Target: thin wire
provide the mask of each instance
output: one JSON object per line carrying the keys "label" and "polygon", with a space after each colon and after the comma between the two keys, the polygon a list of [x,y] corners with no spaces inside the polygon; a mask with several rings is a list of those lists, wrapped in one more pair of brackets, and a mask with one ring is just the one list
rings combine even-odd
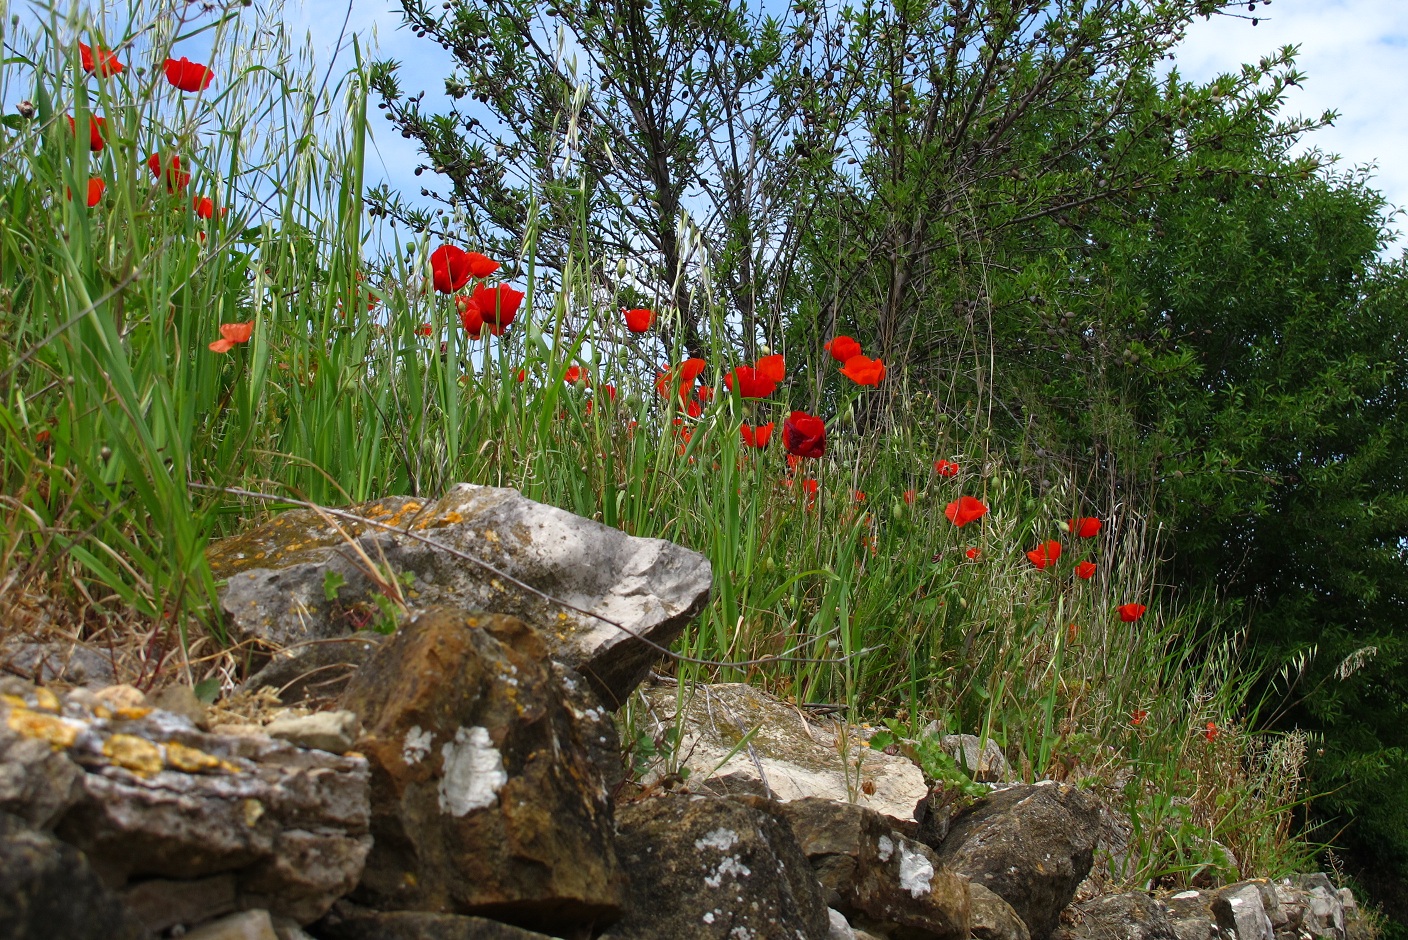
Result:
{"label": "thin wire", "polygon": [[868,647],[835,659],[823,659],[778,655],[749,660],[727,662],[695,658],[675,652],[620,623],[551,595],[517,578],[479,558],[420,534],[343,510],[332,509],[307,501],[235,487],[222,487],[191,481],[192,488],[269,501],[279,501],[345,520],[355,522],[407,537],[477,566],[496,577],[509,582],[549,603],[608,624],[667,657],[679,662],[714,668],[733,668],[784,662],[790,663],[838,665],[876,650],[880,647]]}

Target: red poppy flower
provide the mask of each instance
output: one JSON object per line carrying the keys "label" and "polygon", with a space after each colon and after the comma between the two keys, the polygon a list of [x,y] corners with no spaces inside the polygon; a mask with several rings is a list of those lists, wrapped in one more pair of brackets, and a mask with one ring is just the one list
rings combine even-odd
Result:
{"label": "red poppy flower", "polygon": [[1121,605],[1117,608],[1121,621],[1128,623],[1137,621],[1143,616],[1147,609],[1145,605],[1134,603],[1130,603]]}
{"label": "red poppy flower", "polygon": [[1204,734],[1205,739],[1210,742],[1216,739],[1220,732],[1220,731],[1214,722],[1210,721],[1206,723]]}
{"label": "red poppy flower", "polygon": [[479,306],[484,323],[501,328],[510,326],[526,293],[514,289],[507,283],[491,288],[482,285],[475,288],[472,296]]}
{"label": "red poppy flower", "polygon": [[568,368],[564,373],[563,380],[565,383],[574,385],[580,382],[586,383],[586,378],[584,370],[575,365]]}
{"label": "red poppy flower", "polygon": [[179,156],[172,155],[169,160],[167,168],[163,174],[162,162],[159,154],[153,153],[148,159],[147,164],[155,179],[161,180],[164,176],[168,192],[174,193],[185,188],[190,183],[191,173],[181,170],[181,161]]}
{"label": "red poppy flower", "polygon": [[114,53],[99,47],[95,49],[83,43],[78,42],[82,70],[87,73],[95,73],[101,77],[105,77],[118,74],[124,70],[124,66],[118,62]]}
{"label": "red poppy flower", "polygon": [[164,73],[169,83],[184,92],[196,92],[206,90],[214,76],[213,71],[201,64],[192,62],[183,56],[180,60],[167,59],[164,66]]}
{"label": "red poppy flower", "polygon": [[970,547],[965,552],[966,557],[971,560],[977,559],[981,554],[981,549],[974,547]]}
{"label": "red poppy flower", "polygon": [[50,429],[45,428],[36,433],[35,438],[36,443],[40,444],[44,444],[48,443],[51,437]]}
{"label": "red poppy flower", "polygon": [[942,459],[934,463],[934,470],[937,475],[947,477],[951,477],[955,475],[959,472],[959,465],[950,461]]}
{"label": "red poppy flower", "polygon": [[810,497],[815,497],[819,490],[819,485],[818,481],[812,478],[807,478],[803,480],[803,487],[806,494]]}
{"label": "red poppy flower", "polygon": [[644,308],[637,308],[624,311],[625,322],[629,331],[636,334],[641,334],[649,331],[653,325],[655,316],[652,310]]}
{"label": "red poppy flower", "polygon": [[471,251],[464,253],[470,276],[477,279],[482,279],[486,278],[498,270],[501,266],[499,262],[495,261],[480,253]]}
{"label": "red poppy flower", "polygon": [[703,358],[692,357],[685,360],[679,367],[679,375],[681,383],[692,383],[707,369],[707,363]]}
{"label": "red poppy flower", "polygon": [[597,394],[599,395],[604,394],[610,401],[615,402],[617,395],[617,390],[615,386],[611,384],[604,384],[599,387]]}
{"label": "red poppy flower", "polygon": [[858,503],[866,501],[866,496],[865,492],[858,490],[854,490],[852,494],[854,501]]}
{"label": "red poppy flower", "polygon": [[793,454],[790,453],[786,455],[786,461],[789,471],[795,471],[801,462],[801,458]]}
{"label": "red poppy flower", "polygon": [[909,489],[904,492],[903,497],[904,502],[908,505],[912,505],[914,503],[916,496],[916,491],[913,489]]}
{"label": "red poppy flower", "polygon": [[526,382],[526,369],[520,368],[516,375],[516,379],[519,384]]}
{"label": "red poppy flower", "polygon": [[672,383],[681,403],[690,396],[694,382],[707,366],[706,360],[695,357],[691,357],[675,368],[667,367],[658,375],[655,383],[657,390],[662,397],[670,395]]}
{"label": "red poppy flower", "polygon": [[431,323],[421,323],[415,330],[415,335],[426,336],[431,336],[433,331]]}
{"label": "red poppy flower", "polygon": [[691,418],[699,418],[702,414],[703,407],[698,400],[690,399],[686,406],[686,414]]}
{"label": "red poppy flower", "polygon": [[774,428],[774,423],[770,422],[756,427],[756,428],[745,423],[740,428],[742,441],[745,446],[762,449],[767,446]]}
{"label": "red poppy flower", "polygon": [[[106,185],[103,179],[94,177],[89,180],[87,187],[86,205],[91,208],[95,206],[101,199],[105,191]],[[72,193],[70,188],[66,187],[66,195],[68,199],[72,200]]]}
{"label": "red poppy flower", "polygon": [[837,361],[844,364],[851,358],[860,355],[862,351],[860,344],[850,336],[838,335],[824,345],[824,349]]}
{"label": "red poppy flower", "polygon": [[856,355],[848,359],[840,372],[859,385],[876,386],[885,378],[886,369],[882,361],[877,359],[873,360],[863,355]]}
{"label": "red poppy flower", "polygon": [[1131,712],[1131,724],[1135,726],[1141,725],[1148,715],[1148,711],[1143,709],[1139,709]]}
{"label": "red poppy flower", "polygon": [[785,361],[783,356],[779,354],[774,354],[759,358],[754,367],[759,374],[778,384],[785,379]]}
{"label": "red poppy flower", "polygon": [[453,293],[466,285],[471,277],[471,266],[469,254],[457,246],[445,244],[439,247],[430,256],[433,286],[436,291],[442,293]]}
{"label": "red poppy flower", "polygon": [[762,374],[756,368],[741,366],[734,369],[732,373],[725,376],[725,385],[731,390],[736,390],[741,398],[763,398],[772,394],[776,389],[776,381]]}
{"label": "red poppy flower", "polygon": [[945,515],[955,526],[961,527],[980,518],[988,512],[988,505],[977,499],[966,495],[946,505]]}
{"label": "red poppy flower", "polygon": [[197,197],[192,204],[196,215],[202,219],[211,219],[214,214],[214,201],[207,197]]}
{"label": "red poppy flower", "polygon": [[799,457],[818,458],[824,456],[826,449],[826,431],[824,421],[820,418],[802,411],[792,411],[783,426],[783,441],[785,449],[791,454]]}
{"label": "red poppy flower", "polygon": [[701,403],[706,404],[712,400],[714,396],[714,389],[709,386],[701,386],[694,390],[694,395]]}
{"label": "red poppy flower", "polygon": [[1061,545],[1055,540],[1039,544],[1035,549],[1027,552],[1027,556],[1038,570],[1044,569],[1058,560],[1061,554]]}
{"label": "red poppy flower", "polygon": [[[105,144],[105,138],[106,118],[90,115],[90,152],[96,152],[103,151]],[[71,131],[76,133],[76,122],[72,116],[67,116]]]}
{"label": "red poppy flower", "polygon": [[1083,580],[1088,580],[1092,578],[1097,570],[1097,565],[1089,561],[1082,561],[1075,566],[1074,572],[1077,577]]}
{"label": "red poppy flower", "polygon": [[476,339],[481,338],[484,334],[486,326],[478,304],[472,297],[458,296],[455,301],[461,323],[469,336]]}
{"label": "red poppy flower", "polygon": [[1101,519],[1093,517],[1078,517],[1068,520],[1068,528],[1071,533],[1077,535],[1081,538],[1092,538],[1100,532],[1102,525]]}
{"label": "red poppy flower", "polygon": [[209,344],[209,350],[218,353],[225,353],[231,350],[235,345],[248,342],[251,337],[254,321],[221,324],[219,328],[222,338]]}

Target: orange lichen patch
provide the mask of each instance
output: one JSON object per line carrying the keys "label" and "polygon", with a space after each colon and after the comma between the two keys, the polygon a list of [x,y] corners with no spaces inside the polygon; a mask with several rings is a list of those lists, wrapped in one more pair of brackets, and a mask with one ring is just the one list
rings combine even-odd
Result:
{"label": "orange lichen patch", "polygon": [[35,689],[36,709],[43,711],[57,713],[61,710],[61,703],[58,697],[54,692],[47,688],[40,687]]}
{"label": "orange lichen patch", "polygon": [[123,706],[115,709],[113,713],[115,718],[122,720],[139,720],[148,716],[154,709],[144,706]]}
{"label": "orange lichen patch", "polygon": [[114,734],[103,743],[102,753],[114,764],[142,776],[150,776],[160,771],[163,765],[161,749],[155,744],[145,739],[131,735],[121,734]]}
{"label": "orange lichen patch", "polygon": [[500,540],[496,533],[491,530],[484,530],[482,534],[484,539],[491,544],[498,544]]}
{"label": "orange lichen patch", "polygon": [[198,749],[184,745],[174,741],[169,741],[164,746],[167,767],[187,773],[203,773],[229,768],[226,762]]}
{"label": "orange lichen patch", "polygon": [[7,717],[7,726],[14,732],[24,737],[46,741],[55,750],[61,750],[72,746],[77,738],[81,726],[53,715],[36,712],[26,707],[13,707]]}

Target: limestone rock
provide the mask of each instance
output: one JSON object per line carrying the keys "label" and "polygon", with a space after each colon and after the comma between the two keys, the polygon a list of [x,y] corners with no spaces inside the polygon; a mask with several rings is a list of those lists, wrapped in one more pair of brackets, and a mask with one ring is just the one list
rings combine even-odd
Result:
{"label": "limestone rock", "polygon": [[[921,771],[908,759],[871,749],[856,730],[837,723],[821,726],[802,715],[798,709],[746,684],[701,685],[686,691],[677,750],[680,759],[690,769],[689,786],[715,793],[750,793],[785,802],[811,797],[854,803],[891,817],[893,825],[913,829],[915,804],[928,793]],[[647,727],[659,735],[674,727],[680,709],[675,686],[662,685],[646,690]],[[739,742],[752,731],[748,743],[739,749]],[[664,767],[655,769],[657,779]]]}
{"label": "limestone rock", "polygon": [[[1176,931],[1168,911],[1160,900],[1144,892],[1130,892],[1103,896],[1081,903],[1070,910],[1069,923],[1057,928],[1052,940],[1179,940],[1180,935]],[[1204,910],[1204,923],[1211,925],[1211,915]]]}
{"label": "limestone rock", "polygon": [[1315,938],[1319,940],[1343,940],[1358,923],[1358,910],[1352,895],[1348,891],[1336,890],[1328,877],[1322,873],[1313,873],[1279,880],[1271,887],[1285,922],[1274,925],[1278,937]]}
{"label": "limestone rock", "polygon": [[[229,873],[236,878],[238,907],[266,909],[303,923],[318,918],[336,898],[355,886],[368,846],[368,765],[364,759],[304,750],[262,736],[230,737],[201,732],[183,717],[144,708],[110,710],[91,695],[72,694],[61,700],[43,688],[26,696],[0,698],[0,754],[29,753],[39,744],[52,752],[45,761],[5,762],[6,775],[18,769],[20,782],[8,790],[27,819],[52,815],[53,806],[67,807],[54,820],[58,837],[84,851],[91,865],[111,888],[120,889],[149,878],[188,881]],[[48,792],[49,783],[68,787],[76,770],[77,794]]]}
{"label": "limestone rock", "polygon": [[968,775],[974,782],[997,783],[1007,780],[1010,776],[1010,766],[1000,745],[992,739],[981,740],[978,736],[970,734],[943,734],[937,722],[931,722],[925,730],[926,734],[939,737],[940,746]]}
{"label": "limestone rock", "polygon": [[185,940],[278,940],[270,913],[264,910],[248,910],[222,918],[185,934]]}
{"label": "limestone rock", "polygon": [[[385,529],[339,520],[337,529],[311,510],[291,510],[256,530],[214,544],[207,553],[217,578],[228,579],[219,596],[235,637],[281,648],[351,633],[355,625],[338,613],[366,603],[380,590],[338,528],[354,539],[362,554],[413,580],[406,592],[414,608],[441,606],[512,614],[544,629],[554,657],[586,677],[611,707],[616,708],[646,675],[660,653],[707,602],[711,584],[710,563],[702,555],[661,540],[640,538],[526,498],[508,489],[459,483],[438,500],[390,498],[351,508],[358,515],[435,541],[443,549]],[[621,626],[569,610],[515,584],[510,578]],[[329,574],[344,579],[334,605],[324,594]],[[466,555],[487,563],[509,577],[499,576],[466,559]]]}
{"label": "limestone rock", "polygon": [[1219,934],[1216,922],[1211,910],[1211,904],[1214,899],[1213,894],[1193,889],[1174,893],[1164,899],[1170,923],[1178,940],[1218,940]]}
{"label": "limestone rock", "polygon": [[856,934],[846,917],[838,911],[828,908],[829,925],[828,929],[827,940],[856,940]]}
{"label": "limestone rock", "polygon": [[686,940],[755,938],[759,940],[820,940],[829,934],[829,916],[810,865],[789,828],[774,815],[732,800],[670,793],[620,807],[618,815],[618,852],[630,876],[631,894],[625,915],[601,940]]}
{"label": "limestone rock", "polygon": [[266,725],[264,730],[270,737],[288,742],[297,746],[341,754],[350,751],[360,731],[356,713],[348,710],[335,710],[316,713],[304,716],[280,716]]}
{"label": "limestone rock", "polygon": [[852,925],[900,940],[965,940],[969,935],[970,905],[967,879],[941,868],[929,847],[898,834],[882,814],[851,804],[809,798],[775,806],[778,813],[788,822],[822,886],[828,905],[841,912]]}
{"label": "limestone rock", "polygon": [[265,665],[245,681],[242,688],[250,691],[268,687],[277,690],[279,699],[288,705],[311,700],[325,700],[340,696],[353,675],[370,657],[374,651],[386,638],[384,634],[361,630],[345,636],[334,637],[306,643],[275,653]]}
{"label": "limestone rock", "polygon": [[54,937],[75,940],[135,940],[144,934],[140,927],[126,917],[121,904],[90,867],[82,853],[47,834],[35,830],[13,814],[0,812],[0,940],[47,940]]}
{"label": "limestone rock", "polygon": [[979,883],[969,883],[970,905],[970,934],[977,940],[1030,940],[1030,934],[1026,925],[1008,903]]}
{"label": "limestone rock", "polygon": [[375,911],[342,901],[337,903],[325,918],[316,925],[322,940],[551,940],[547,936],[493,920],[465,915],[411,911]]}
{"label": "limestone rock", "polygon": [[1257,886],[1253,884],[1232,885],[1223,890],[1213,902],[1211,908],[1220,929],[1230,932],[1238,940],[1273,940],[1273,928]]}
{"label": "limestone rock", "polygon": [[55,682],[83,686],[104,686],[115,682],[116,669],[113,657],[103,651],[79,642],[37,641],[13,637],[0,643],[0,671],[7,671],[32,682],[41,684]]}
{"label": "limestone rock", "polygon": [[534,929],[609,923],[617,915],[626,890],[613,848],[611,807],[601,777],[585,753],[583,729],[566,699],[541,634],[516,617],[435,609],[416,616],[380,648],[349,685],[342,702],[359,716],[365,730],[356,747],[372,761],[373,848],[356,898],[372,907],[491,916]]}
{"label": "limestone rock", "polygon": [[188,880],[150,879],[130,885],[120,893],[124,907],[153,933],[163,933],[173,927],[196,924],[237,910],[238,884],[234,875],[227,873],[202,879]]}
{"label": "limestone rock", "polygon": [[1014,786],[996,790],[962,813],[954,821],[946,839],[937,848],[937,858],[947,867],[980,883],[1007,902],[1028,927],[1032,940],[1045,940],[1056,926],[1061,910],[1069,904],[1079,884],[1089,872],[1100,821],[1098,801],[1081,790],[1061,783]]}

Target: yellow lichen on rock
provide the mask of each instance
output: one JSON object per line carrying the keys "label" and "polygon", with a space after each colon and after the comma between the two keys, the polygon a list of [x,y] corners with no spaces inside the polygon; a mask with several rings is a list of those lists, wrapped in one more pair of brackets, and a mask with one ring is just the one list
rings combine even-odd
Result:
{"label": "yellow lichen on rock", "polygon": [[38,710],[54,713],[58,713],[61,709],[61,703],[58,697],[54,692],[47,688],[41,687],[37,687],[34,692]]}
{"label": "yellow lichen on rock", "polygon": [[103,743],[102,753],[114,764],[142,776],[151,776],[162,770],[163,764],[161,749],[155,744],[145,739],[133,735],[121,734],[114,734]]}
{"label": "yellow lichen on rock", "polygon": [[27,707],[12,707],[6,720],[9,729],[24,737],[47,741],[54,750],[61,750],[72,746],[76,740],[80,729],[76,724],[68,722],[54,715],[39,713]]}
{"label": "yellow lichen on rock", "polygon": [[265,814],[265,809],[262,803],[257,799],[250,798],[245,800],[243,804],[243,815],[245,826],[252,829]]}
{"label": "yellow lichen on rock", "polygon": [[171,740],[164,745],[166,765],[173,769],[188,773],[205,773],[227,768],[226,762],[203,751]]}

